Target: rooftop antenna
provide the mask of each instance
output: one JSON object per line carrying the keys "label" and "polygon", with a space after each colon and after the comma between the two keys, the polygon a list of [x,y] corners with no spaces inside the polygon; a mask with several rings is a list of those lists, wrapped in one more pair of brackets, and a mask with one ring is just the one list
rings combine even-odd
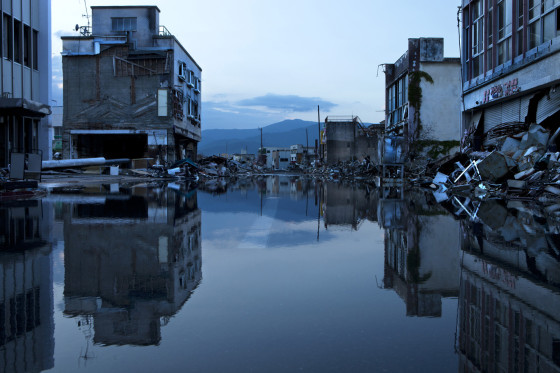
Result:
{"label": "rooftop antenna", "polygon": [[85,12],[86,13],[81,16],[84,17],[87,19],[87,29],[89,32],[90,26],[90,17],[88,9],[87,2],[88,1],[84,0]]}

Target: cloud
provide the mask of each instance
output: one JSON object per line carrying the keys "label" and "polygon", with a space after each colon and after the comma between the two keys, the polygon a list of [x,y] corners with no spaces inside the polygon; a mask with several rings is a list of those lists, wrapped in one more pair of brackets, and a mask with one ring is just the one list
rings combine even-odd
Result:
{"label": "cloud", "polygon": [[52,34],[57,38],[60,38],[64,36],[79,36],[80,34],[73,30],[58,30]]}
{"label": "cloud", "polygon": [[263,107],[271,110],[275,110],[297,112],[307,112],[315,110],[318,105],[320,106],[322,111],[328,111],[337,105],[335,104],[317,97],[303,97],[295,95],[284,95],[270,94],[271,93],[261,96],[242,100],[237,102],[237,105],[249,107]]}
{"label": "cloud", "polygon": [[233,105],[228,102],[202,101],[202,120],[204,129],[221,128],[234,128],[243,129],[260,127],[283,120],[284,116],[278,113]]}

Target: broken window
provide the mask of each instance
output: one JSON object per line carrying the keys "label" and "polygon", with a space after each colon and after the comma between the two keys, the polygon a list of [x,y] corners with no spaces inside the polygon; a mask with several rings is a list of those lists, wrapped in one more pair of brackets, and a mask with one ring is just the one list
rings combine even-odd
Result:
{"label": "broken window", "polygon": [[388,117],[387,120],[388,124],[396,124],[402,122],[405,118],[405,108],[408,103],[408,75],[404,75],[404,76],[397,80],[387,91],[388,96],[387,101],[387,113]]}
{"label": "broken window", "polygon": [[186,63],[182,62],[179,62],[178,71],[178,78],[183,81],[185,81],[187,77],[188,72]]}
{"label": "broken window", "polygon": [[188,78],[187,82],[188,84],[191,88],[194,87],[194,83],[195,79],[194,71],[190,70],[188,72]]}
{"label": "broken window", "polygon": [[9,15],[4,13],[3,16],[3,22],[2,45],[2,49],[3,57],[12,60],[13,56],[13,50],[12,27],[12,19]]}
{"label": "broken window", "polygon": [[137,18],[135,17],[114,17],[116,18],[112,18],[112,31],[118,32],[123,31],[136,31],[137,27]]}
{"label": "broken window", "polygon": [[173,113],[174,118],[175,118],[182,121],[184,117],[183,106],[184,99],[184,95],[182,91],[177,89],[173,89],[172,91]]}

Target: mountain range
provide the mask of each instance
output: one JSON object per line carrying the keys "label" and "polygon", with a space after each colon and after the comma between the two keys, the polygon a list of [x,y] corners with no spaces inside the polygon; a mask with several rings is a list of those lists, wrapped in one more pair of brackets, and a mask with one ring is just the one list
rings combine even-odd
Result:
{"label": "mountain range", "polygon": [[[246,149],[248,154],[256,154],[261,143],[260,133],[260,129],[210,129],[202,131],[202,139],[198,146],[198,153],[206,156],[224,153],[234,154],[241,153],[241,149]],[[293,119],[271,124],[262,128],[263,147],[289,147],[292,145],[299,144],[313,146],[318,138],[318,126],[316,122]]]}

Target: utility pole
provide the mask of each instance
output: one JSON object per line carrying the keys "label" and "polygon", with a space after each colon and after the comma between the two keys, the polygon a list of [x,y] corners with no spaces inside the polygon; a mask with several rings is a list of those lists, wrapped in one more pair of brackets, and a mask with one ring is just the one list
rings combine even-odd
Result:
{"label": "utility pole", "polygon": [[320,106],[318,105],[318,141],[318,150],[317,148],[318,153],[317,155],[318,159],[320,158],[319,155],[320,152],[321,154],[321,140],[320,123]]}

